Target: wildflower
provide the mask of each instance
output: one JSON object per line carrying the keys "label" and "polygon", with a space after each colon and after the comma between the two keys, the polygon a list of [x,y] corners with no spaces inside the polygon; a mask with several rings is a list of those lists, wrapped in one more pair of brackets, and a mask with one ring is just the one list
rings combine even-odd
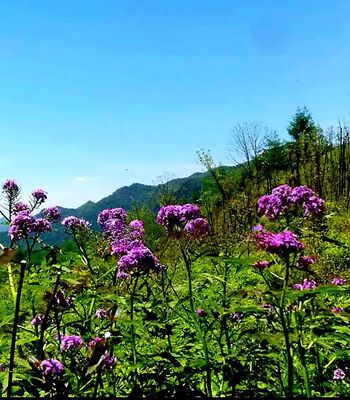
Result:
{"label": "wildflower", "polygon": [[332,284],[339,286],[345,285],[343,284],[347,281],[343,278],[339,277],[334,277],[332,281]]}
{"label": "wildflower", "polygon": [[291,253],[300,251],[304,249],[304,244],[297,240],[297,235],[288,230],[278,233],[272,233],[267,231],[263,231],[255,234],[255,237],[258,247],[265,250],[270,253],[276,253],[282,255],[287,255]]}
{"label": "wildflower", "polygon": [[71,335],[67,336],[63,336],[61,339],[61,351],[65,351],[78,348],[78,347],[82,346],[83,342],[82,338],[80,336],[74,335]]}
{"label": "wildflower", "polygon": [[2,186],[3,192],[7,197],[9,199],[14,200],[19,195],[20,189],[18,185],[15,180],[9,179],[7,179],[3,184]]}
{"label": "wildflower", "polygon": [[49,377],[55,378],[63,374],[64,370],[64,367],[60,361],[53,359],[46,359],[48,360],[43,360],[40,364],[44,375],[47,376],[51,376]]}
{"label": "wildflower", "polygon": [[36,326],[41,324],[44,318],[44,316],[42,315],[36,315],[33,319],[32,318],[31,325]]}
{"label": "wildflower", "polygon": [[316,288],[316,282],[313,280],[309,280],[306,278],[305,277],[302,284],[294,284],[293,287],[296,290],[311,290]]}
{"label": "wildflower", "polygon": [[103,363],[104,368],[111,368],[115,365],[116,361],[116,358],[110,355],[111,354],[107,351],[106,350],[103,356],[102,365]]}
{"label": "wildflower", "polygon": [[51,223],[47,220],[43,218],[35,218],[34,225],[32,229],[32,232],[38,233],[42,233],[46,232],[51,231],[52,227]]}
{"label": "wildflower", "polygon": [[106,310],[102,308],[100,309],[98,309],[95,314],[96,318],[100,319],[104,319],[108,318],[108,314]]}
{"label": "wildflower", "polygon": [[343,308],[339,307],[332,307],[331,310],[331,312],[336,313],[340,313],[344,311]]}
{"label": "wildflower", "polygon": [[170,205],[164,206],[159,210],[157,218],[157,223],[165,227],[169,232],[173,231],[175,227],[181,227],[183,223],[187,223],[189,221],[200,217],[200,211],[199,207],[193,204],[187,204],[183,205]]}
{"label": "wildflower", "polygon": [[254,226],[252,230],[255,232],[264,230],[264,226],[260,224],[255,226]]}
{"label": "wildflower", "polygon": [[203,218],[196,218],[186,223],[184,229],[186,233],[187,234],[194,237],[200,237],[204,236],[208,233],[209,225],[207,221]]}
{"label": "wildflower", "polygon": [[254,268],[257,269],[262,269],[266,268],[270,266],[270,262],[266,261],[256,261],[253,265]]}
{"label": "wildflower", "polygon": [[90,227],[90,223],[87,221],[83,219],[78,218],[74,216],[70,216],[65,218],[64,218],[61,224],[67,228],[73,231],[84,229],[88,229]]}
{"label": "wildflower", "polygon": [[338,368],[339,369],[334,370],[333,375],[333,380],[340,380],[340,381],[345,379],[346,375],[344,371],[342,369]]}
{"label": "wildflower", "polygon": [[113,220],[117,220],[123,223],[124,225],[127,215],[125,209],[121,208],[113,208],[111,209],[107,209],[103,210],[98,214],[97,221],[103,231],[107,231],[110,230],[111,226],[111,221]]}
{"label": "wildflower", "polygon": [[233,322],[237,322],[240,318],[240,314],[236,312],[235,313],[231,313],[230,315],[231,319]]}
{"label": "wildflower", "polygon": [[51,207],[48,207],[45,211],[44,209],[44,213],[47,219],[51,221],[59,220],[61,217],[61,212],[59,208],[55,206]]}
{"label": "wildflower", "polygon": [[207,315],[207,314],[204,309],[197,309],[196,312],[199,317],[206,317]]}
{"label": "wildflower", "polygon": [[134,220],[129,223],[130,232],[130,236],[132,239],[141,240],[143,239],[144,235],[144,225],[143,221],[138,220]]}
{"label": "wildflower", "polygon": [[18,213],[22,211],[29,211],[30,209],[28,205],[22,202],[19,202],[14,205],[13,210],[16,213]]}
{"label": "wildflower", "polygon": [[32,192],[32,195],[36,202],[41,204],[42,203],[47,199],[47,192],[41,189],[37,189]]}
{"label": "wildflower", "polygon": [[311,257],[307,256],[300,256],[297,261],[298,266],[306,268],[314,263],[315,260]]}
{"label": "wildflower", "polygon": [[158,272],[160,267],[158,260],[146,246],[142,245],[137,247],[132,248],[127,254],[121,257],[118,263],[119,272],[123,272],[128,273],[134,270],[142,271],[147,272],[151,271]]}
{"label": "wildflower", "polygon": [[96,337],[90,341],[88,345],[89,348],[92,349],[98,344],[96,343],[98,343],[104,340],[105,339],[98,337]]}
{"label": "wildflower", "polygon": [[121,280],[125,280],[129,278],[130,278],[130,274],[127,273],[122,271],[119,271],[117,274],[117,278]]}

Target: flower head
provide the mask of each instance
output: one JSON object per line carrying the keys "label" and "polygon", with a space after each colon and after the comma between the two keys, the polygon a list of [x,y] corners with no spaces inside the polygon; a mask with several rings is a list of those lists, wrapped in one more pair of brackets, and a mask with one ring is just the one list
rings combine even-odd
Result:
{"label": "flower head", "polygon": [[81,337],[76,335],[71,335],[67,336],[63,336],[61,339],[61,351],[65,351],[73,349],[75,349],[82,346],[83,345],[83,341]]}
{"label": "flower head", "polygon": [[258,247],[270,253],[274,254],[286,255],[303,250],[305,246],[298,239],[296,235],[290,231],[287,230],[279,233],[273,233],[266,231],[262,231],[255,234],[255,237]]}
{"label": "flower head", "polygon": [[344,380],[346,376],[345,372],[341,369],[339,368],[335,370],[334,369],[333,376],[333,380]]}
{"label": "flower head", "polygon": [[104,369],[105,368],[111,368],[115,365],[116,361],[116,358],[110,355],[111,354],[107,351],[106,350],[103,356],[103,361],[102,361]]}
{"label": "flower head", "polygon": [[294,284],[293,287],[296,290],[312,290],[316,288],[316,283],[314,280],[310,280],[306,278],[305,277],[302,284]]}
{"label": "flower head", "polygon": [[331,310],[331,312],[336,313],[340,313],[344,311],[345,310],[341,307],[332,307]]}
{"label": "flower head", "polygon": [[14,179],[8,179],[3,183],[2,187],[3,191],[8,198],[12,198],[13,199],[19,195],[20,190],[19,186]]}
{"label": "flower head", "polygon": [[109,317],[108,313],[105,309],[101,308],[97,310],[95,314],[95,317],[99,319],[105,319]]}
{"label": "flower head", "polygon": [[42,203],[46,201],[47,199],[47,192],[42,189],[37,189],[33,191],[32,194],[33,197],[37,203]]}
{"label": "flower head", "polygon": [[196,312],[199,317],[206,317],[207,315],[207,314],[204,309],[200,309],[202,308],[198,309],[197,308]]}
{"label": "flower head", "polygon": [[44,360],[40,363],[43,373],[43,375],[48,376],[54,378],[58,377],[62,375],[64,371],[64,367],[60,361],[53,359],[46,359],[48,360]]}
{"label": "flower head", "polygon": [[44,316],[42,315],[36,315],[33,319],[32,318],[31,325],[36,326],[41,324],[44,318]]}
{"label": "flower head", "polygon": [[118,263],[119,272],[129,273],[134,270],[142,271],[147,272],[152,271],[157,272],[161,269],[158,260],[146,246],[140,244],[140,246],[132,248],[127,254],[121,257]]}
{"label": "flower head", "polygon": [[22,202],[19,202],[15,204],[13,208],[14,213],[18,213],[22,211],[29,211],[30,209],[30,207],[26,204]]}
{"label": "flower head", "polygon": [[202,237],[206,235],[207,235],[209,229],[209,225],[207,221],[203,218],[195,218],[195,219],[188,221],[185,226],[184,229],[187,235],[194,237]]}
{"label": "flower head", "polygon": [[85,230],[89,228],[90,227],[90,223],[87,221],[83,219],[78,218],[74,216],[70,216],[65,218],[64,218],[61,224],[71,231],[81,230]]}
{"label": "flower head", "polygon": [[47,219],[51,221],[59,220],[61,217],[61,212],[59,208],[55,206],[51,207],[48,207],[45,211],[44,209],[44,213]]}
{"label": "flower head", "polygon": [[270,262],[268,261],[256,261],[253,265],[253,267],[256,269],[260,269],[258,270],[262,269],[267,268],[270,266]]}
{"label": "flower head", "polygon": [[332,281],[332,284],[339,286],[341,286],[345,284],[346,280],[346,279],[339,277],[334,277]]}
{"label": "flower head", "polygon": [[298,266],[306,268],[313,264],[315,260],[311,257],[307,256],[300,256],[297,261]]}

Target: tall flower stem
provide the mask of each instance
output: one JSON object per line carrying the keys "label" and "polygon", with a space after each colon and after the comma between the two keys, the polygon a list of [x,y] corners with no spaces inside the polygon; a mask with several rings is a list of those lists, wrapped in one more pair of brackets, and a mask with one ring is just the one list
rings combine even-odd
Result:
{"label": "tall flower stem", "polygon": [[130,300],[130,309],[131,331],[131,341],[132,345],[133,363],[134,368],[133,373],[133,384],[135,388],[137,376],[137,360],[136,341],[135,337],[134,316],[134,305],[135,295],[139,278],[139,273],[137,273],[134,282],[131,293]]}
{"label": "tall flower stem", "polygon": [[287,355],[287,364],[288,386],[288,397],[293,397],[294,372],[293,361],[291,350],[291,346],[289,332],[288,321],[284,306],[285,304],[285,298],[289,280],[290,272],[290,267],[291,269],[289,255],[284,258],[286,268],[285,269],[285,273],[282,293],[280,301],[280,316],[282,328],[285,340],[286,349]]}
{"label": "tall flower stem", "polygon": [[212,397],[211,371],[209,355],[207,343],[205,335],[202,330],[197,320],[194,306],[193,295],[192,281],[191,266],[191,260],[187,257],[186,253],[182,247],[181,250],[187,273],[188,281],[188,290],[189,296],[190,308],[193,318],[194,325],[198,336],[199,336],[202,342],[204,354],[206,365],[206,381],[207,393],[209,397]]}
{"label": "tall flower stem", "polygon": [[16,299],[14,319],[12,334],[11,345],[10,355],[9,370],[8,382],[7,393],[7,397],[11,398],[12,394],[13,375],[14,363],[17,332],[19,321],[20,304],[21,296],[26,268],[27,263],[23,260],[21,263],[20,275],[19,280]]}

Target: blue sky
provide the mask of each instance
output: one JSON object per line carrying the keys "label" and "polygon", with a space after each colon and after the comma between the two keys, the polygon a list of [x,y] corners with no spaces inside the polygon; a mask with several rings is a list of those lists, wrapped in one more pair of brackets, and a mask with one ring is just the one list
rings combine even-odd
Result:
{"label": "blue sky", "polygon": [[325,127],[349,118],[350,82],[349,66],[350,60],[350,2],[346,0],[287,0],[174,1],[70,0],[50,1],[0,0],[0,133],[1,143],[0,168],[3,178],[16,178],[25,193],[40,186],[49,192],[49,203],[67,206],[78,206],[90,199],[96,201],[123,185],[134,182],[151,183],[166,172],[177,178],[202,169],[197,162],[196,149],[210,149],[217,163],[229,164],[227,145],[231,128],[240,121],[262,122],[286,138],[286,125],[298,106],[308,106],[316,121]]}

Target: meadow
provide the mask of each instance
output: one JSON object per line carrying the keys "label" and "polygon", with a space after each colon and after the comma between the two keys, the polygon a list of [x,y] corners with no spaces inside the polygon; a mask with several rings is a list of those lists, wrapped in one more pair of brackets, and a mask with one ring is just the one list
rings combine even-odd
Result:
{"label": "meadow", "polygon": [[[9,225],[9,244],[3,247],[0,258],[1,310],[0,380],[3,397],[124,397],[165,398],[174,396],[227,397],[341,397],[350,395],[348,379],[350,363],[348,344],[349,340],[350,299],[348,282],[350,257],[349,219],[345,188],[335,201],[327,190],[335,190],[327,176],[320,181],[311,151],[321,144],[312,134],[322,135],[313,125],[308,132],[304,126],[303,134],[287,145],[270,141],[270,153],[262,153],[251,165],[245,162],[240,171],[244,184],[238,183],[237,170],[228,176],[219,168],[215,168],[209,154],[203,152],[200,156],[210,175],[200,198],[190,203],[176,202],[171,193],[162,193],[157,212],[139,208],[128,211],[118,207],[101,210],[97,220],[99,229],[92,229],[91,222],[75,216],[61,217],[59,207],[46,207],[47,193],[41,189],[34,190],[25,203],[17,181],[8,178],[2,185],[2,215]],[[320,154],[318,171],[327,171],[326,160],[343,153],[340,146],[328,147]],[[52,245],[47,238],[60,225],[66,230],[66,242],[61,246]],[[295,158],[293,176],[282,167],[281,155],[288,147]],[[261,163],[268,156],[280,164],[275,173],[271,163],[266,176]],[[230,197],[227,185],[233,182],[239,190]],[[300,112],[292,122],[292,127],[303,121]]]}

